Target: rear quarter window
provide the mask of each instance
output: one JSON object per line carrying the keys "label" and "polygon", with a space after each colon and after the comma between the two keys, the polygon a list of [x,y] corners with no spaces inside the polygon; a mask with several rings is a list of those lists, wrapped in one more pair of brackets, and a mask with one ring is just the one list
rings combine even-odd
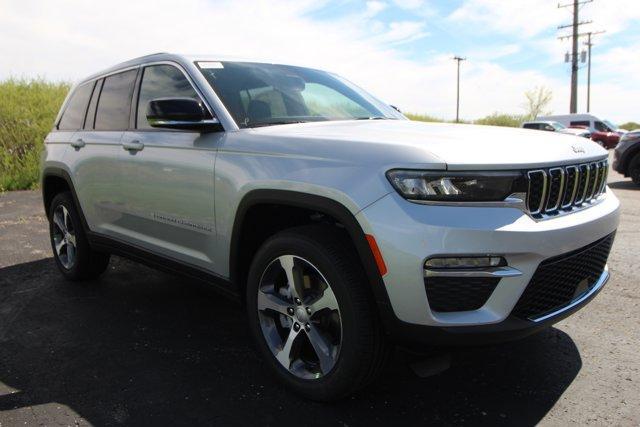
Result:
{"label": "rear quarter window", "polygon": [[106,77],[104,81],[98,102],[95,121],[95,130],[125,130],[129,128],[129,122],[131,106],[131,101],[134,84],[136,78],[137,70],[131,70]]}
{"label": "rear quarter window", "polygon": [[87,107],[94,86],[94,82],[90,82],[79,86],[76,88],[71,96],[58,125],[58,129],[63,130],[77,130],[82,128]]}

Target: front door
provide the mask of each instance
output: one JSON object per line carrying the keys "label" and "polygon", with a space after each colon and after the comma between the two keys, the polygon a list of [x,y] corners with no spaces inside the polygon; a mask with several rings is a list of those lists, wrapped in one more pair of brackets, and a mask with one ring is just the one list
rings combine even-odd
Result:
{"label": "front door", "polygon": [[198,99],[199,95],[181,69],[169,64],[149,65],[143,69],[137,95],[138,103],[134,102],[135,113],[132,119],[132,129],[124,133],[119,159],[122,186],[121,191],[124,202],[123,213],[120,225],[127,230],[128,237],[133,243],[174,259],[207,269],[215,267],[214,167],[217,147],[223,133],[201,134],[197,132],[160,129],[151,127],[146,120],[146,109],[150,99],[187,97]]}

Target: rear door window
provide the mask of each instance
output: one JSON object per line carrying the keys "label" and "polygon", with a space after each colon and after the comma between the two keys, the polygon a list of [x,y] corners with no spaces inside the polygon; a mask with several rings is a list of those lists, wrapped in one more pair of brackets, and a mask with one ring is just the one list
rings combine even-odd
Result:
{"label": "rear door window", "polygon": [[125,130],[129,128],[129,123],[132,93],[137,72],[137,70],[131,70],[106,77],[103,84],[98,103],[96,112],[95,125],[95,130]]}
{"label": "rear door window", "polygon": [[85,115],[94,84],[94,82],[90,82],[82,85],[77,88],[72,95],[58,125],[58,129],[63,130],[77,130],[82,128]]}
{"label": "rear door window", "polygon": [[140,88],[138,100],[136,124],[138,129],[148,129],[152,128],[149,124],[146,118],[146,112],[149,101],[160,98],[190,98],[200,100],[200,98],[189,81],[181,71],[172,65],[154,65],[145,67]]}

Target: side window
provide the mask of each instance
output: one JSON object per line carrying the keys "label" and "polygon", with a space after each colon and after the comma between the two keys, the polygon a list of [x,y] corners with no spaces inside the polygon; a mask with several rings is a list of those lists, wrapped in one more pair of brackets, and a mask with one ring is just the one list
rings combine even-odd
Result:
{"label": "side window", "polygon": [[95,130],[124,130],[129,128],[129,122],[131,103],[131,96],[136,76],[137,70],[131,70],[106,77],[103,84],[97,107],[95,122]]}
{"label": "side window", "polygon": [[538,129],[537,124],[532,123],[528,123],[523,125],[523,128],[530,129]]}
{"label": "side window", "polygon": [[94,127],[97,103],[104,80],[102,79],[96,82],[96,84],[91,97],[87,111],[86,117],[84,123],[84,129],[93,129]]}
{"label": "side window", "polygon": [[588,121],[571,121],[570,124],[572,126],[583,126],[590,127],[590,122]]}
{"label": "side window", "polygon": [[201,100],[189,81],[181,71],[175,67],[170,65],[154,65],[145,67],[139,93],[136,118],[136,127],[139,129],[150,129],[151,127],[148,123],[146,117],[147,107],[150,100],[161,98],[191,98]]}
{"label": "side window", "polygon": [[57,129],[64,130],[77,130],[82,128],[85,115],[94,84],[94,82],[90,82],[82,85],[77,88],[72,95],[62,116]]}
{"label": "side window", "polygon": [[609,129],[603,122],[599,121],[595,121],[594,124],[595,129],[599,131],[608,132],[609,130]]}

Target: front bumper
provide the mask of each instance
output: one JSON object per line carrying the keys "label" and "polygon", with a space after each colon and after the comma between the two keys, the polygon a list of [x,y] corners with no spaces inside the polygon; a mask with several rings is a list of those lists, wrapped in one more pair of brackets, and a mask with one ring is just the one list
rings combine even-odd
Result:
{"label": "front bumper", "polygon": [[[515,318],[512,312],[542,261],[571,252],[588,245],[614,232],[618,225],[619,203],[612,191],[608,190],[603,200],[587,209],[549,220],[536,221],[517,209],[501,207],[427,206],[408,202],[396,193],[391,193],[359,213],[357,217],[365,232],[374,235],[389,270],[384,277],[386,299],[377,294],[387,329],[400,340],[432,343],[458,341],[497,341],[526,335],[565,317],[581,307],[597,294],[608,278],[606,271],[589,292],[561,310],[537,322]],[[431,256],[452,256],[475,255],[493,255],[505,257],[509,267],[520,271],[521,275],[502,277],[484,304],[477,309],[465,311],[435,311],[429,303],[424,280],[424,261]]]}

